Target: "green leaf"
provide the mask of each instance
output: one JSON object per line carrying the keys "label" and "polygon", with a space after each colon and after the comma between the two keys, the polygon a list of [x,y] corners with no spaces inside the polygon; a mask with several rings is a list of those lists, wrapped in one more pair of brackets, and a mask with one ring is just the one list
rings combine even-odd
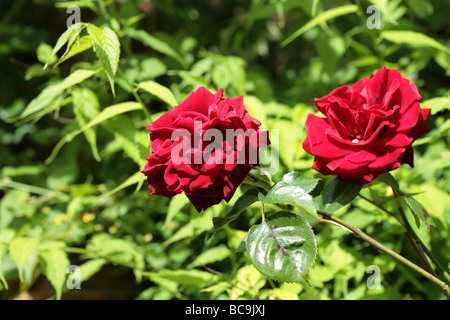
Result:
{"label": "green leaf", "polygon": [[106,264],[106,260],[101,258],[97,258],[99,259],[93,259],[86,262],[81,265],[80,266],[80,272],[81,276],[80,281],[83,282],[88,280],[96,273],[100,271],[102,267]]}
{"label": "green leaf", "polygon": [[316,186],[318,182],[318,179],[310,178],[303,175],[297,172],[292,172],[283,176],[282,181],[275,184],[272,188],[262,200],[264,204],[279,203],[295,205],[303,209],[310,214],[315,215],[316,209],[312,196],[309,194]]}
{"label": "green leaf", "polygon": [[56,62],[57,58],[55,55],[52,55],[52,47],[49,45],[45,43],[41,43],[38,47],[36,52],[37,56],[39,62],[43,63],[47,63],[52,64],[55,62]]}
{"label": "green leaf", "polygon": [[424,34],[417,32],[412,31],[396,30],[388,30],[380,32],[380,37],[391,42],[398,44],[406,44],[414,46],[421,46],[433,48],[445,52],[450,53],[450,49],[446,46],[442,44],[434,39]]}
{"label": "green leaf", "polygon": [[379,176],[376,180],[380,181],[387,184],[388,185],[392,188],[395,195],[407,196],[411,196],[415,194],[406,193],[401,190],[400,189],[399,184],[395,178],[392,174],[388,172]]}
{"label": "green leaf", "polygon": [[61,94],[68,88],[80,83],[85,80],[91,77],[100,70],[99,69],[91,70],[84,69],[80,69],[75,71],[62,81],[56,84],[51,85],[47,87],[34,99],[28,104],[24,111],[20,114],[18,118],[22,119],[30,115],[42,110],[48,106]]}
{"label": "green leaf", "polygon": [[[169,222],[171,222],[177,214],[179,214],[182,209],[190,202],[186,195],[182,193],[174,196],[171,199],[167,213],[165,220],[164,225],[166,228],[168,226]],[[140,176],[143,176],[142,172]]]}
{"label": "green leaf", "polygon": [[420,103],[422,104],[421,105],[427,108],[431,108],[431,113],[434,115],[445,110],[450,110],[450,96],[448,97],[443,97],[433,98]]}
{"label": "green leaf", "polygon": [[318,197],[317,203],[319,209],[324,211],[330,213],[334,212],[350,203],[358,194],[362,187],[363,186],[344,182],[338,177],[332,180],[332,181],[325,185],[322,195]]}
{"label": "green leaf", "polygon": [[433,220],[427,211],[423,206],[423,205],[413,198],[409,196],[403,196],[402,198],[404,199],[406,203],[414,217],[416,221],[417,228],[420,228],[420,223],[422,223],[426,226],[428,231],[429,231],[436,226]]}
{"label": "green leaf", "polygon": [[272,279],[283,282],[294,282],[307,283],[306,276],[313,265],[317,254],[317,249],[316,240],[312,230],[308,223],[302,218],[289,212],[280,211],[268,214],[263,222],[259,225],[255,225],[250,229],[246,238],[246,247],[248,252],[255,267],[264,275]]}
{"label": "green leaf", "polygon": [[27,202],[30,196],[28,192],[21,190],[11,190],[6,193],[0,201],[0,231],[5,230],[14,219],[15,217],[21,210]]}
{"label": "green leaf", "polygon": [[128,178],[118,186],[112,190],[105,194],[105,196],[110,196],[115,193],[116,193],[121,190],[132,185],[140,183],[143,179],[144,181],[145,176],[139,171],[140,172],[137,172]]}
{"label": "green leaf", "polygon": [[94,118],[87,124],[80,129],[65,135],[63,139],[60,140],[53,150],[52,153],[46,161],[47,164],[53,161],[61,148],[67,143],[73,140],[76,136],[90,128],[91,128],[103,122],[120,114],[128,112],[142,109],[141,103],[133,102],[126,102],[108,107],[103,110]]}
{"label": "green leaf", "polygon": [[230,292],[230,297],[233,301],[237,299],[243,295],[248,292],[255,295],[259,293],[257,292],[265,285],[266,281],[259,271],[252,265],[245,265],[237,271],[235,278],[232,281],[232,286]]}
{"label": "green leaf", "polygon": [[63,55],[62,57],[64,57],[67,52],[70,48],[71,44],[74,42],[81,32],[85,25],[84,23],[76,23],[66,30],[59,38],[55,46],[52,51],[48,61],[44,68],[45,69],[51,61],[51,57],[55,55],[67,42],[68,44],[66,51]]}
{"label": "green leaf", "polygon": [[67,269],[70,264],[67,254],[63,249],[59,248],[51,248],[51,249],[40,252],[41,264],[42,270],[47,279],[48,279],[54,288],[56,292],[56,298],[60,301],[64,286],[66,283]]}
{"label": "green leaf", "polygon": [[[99,102],[96,95],[92,90],[85,88],[75,88],[72,90],[72,94],[74,110],[75,115],[80,127],[84,127],[89,121],[97,116],[99,112]],[[86,139],[90,145],[94,157],[97,161],[101,161],[97,146],[96,139],[96,131],[92,128],[87,128],[84,132]]]}
{"label": "green leaf", "polygon": [[76,55],[89,49],[93,46],[93,42],[92,41],[91,36],[87,35],[80,38],[73,44],[65,55],[58,60],[58,62],[54,65],[54,69],[55,68],[65,61]]}
{"label": "green leaf", "polygon": [[209,233],[208,238],[209,238],[217,231],[221,229],[229,223],[235,220],[239,217],[241,213],[245,211],[249,206],[258,201],[258,197],[259,191],[255,189],[251,189],[246,191],[238,198],[233,206],[227,214],[223,217],[215,217],[211,220],[213,220],[214,229]]}
{"label": "green leaf", "polygon": [[219,245],[219,246],[208,249],[201,253],[200,254],[194,261],[187,266],[188,268],[192,268],[212,263],[223,260],[230,256],[231,252],[231,251],[227,246],[223,245]]}
{"label": "green leaf", "polygon": [[99,234],[92,238],[92,239],[86,248],[92,258],[104,258],[115,264],[127,266],[136,270],[144,270],[145,266],[145,263],[143,259],[143,255],[130,243],[124,240],[110,237],[105,234]]}
{"label": "green leaf", "polygon": [[[148,149],[148,133],[144,133],[136,129],[135,124],[131,119],[122,115],[119,115],[107,121],[106,127],[114,136],[116,141],[120,142],[120,143],[125,154],[131,159],[138,164],[139,168],[143,168],[149,153]],[[143,143],[144,140],[141,139],[141,134],[145,135],[145,146]]]}
{"label": "green leaf", "polygon": [[280,45],[285,46],[304,33],[309,30],[321,24],[322,23],[340,16],[352,13],[357,12],[359,9],[357,5],[346,5],[344,6],[340,6],[321,13],[317,16],[312,19],[302,27],[295,32],[282,42]]}
{"label": "green leaf", "polygon": [[176,51],[169,45],[156,37],[143,30],[138,30],[130,28],[125,31],[126,35],[133,39],[137,40],[141,42],[145,45],[161,53],[173,58],[179,62],[183,67],[187,67],[187,63],[185,59]]}
{"label": "green leaf", "polygon": [[92,40],[94,51],[99,59],[107,75],[110,82],[111,88],[114,95],[115,95],[114,85],[114,81],[115,75],[117,71],[120,57],[120,43],[118,37],[114,31],[107,27],[100,28],[92,24],[87,24],[87,30]]}
{"label": "green leaf", "polygon": [[33,253],[35,253],[37,247],[39,243],[37,239],[33,238],[18,237],[13,239],[9,245],[9,251],[11,255],[17,266],[20,281],[24,282],[24,268],[28,260]]}
{"label": "green leaf", "polygon": [[5,255],[6,255],[7,251],[7,245],[2,243],[0,243],[0,280],[2,283],[5,289],[8,290],[8,284],[6,280],[2,271],[2,260]]}
{"label": "green leaf", "polygon": [[175,97],[172,92],[167,88],[153,81],[146,81],[146,82],[139,83],[138,88],[142,89],[157,97],[168,104],[168,105],[172,107],[172,108],[178,104],[178,103]]}
{"label": "green leaf", "polygon": [[217,278],[214,274],[208,272],[197,270],[163,270],[156,272],[143,273],[143,275],[150,276],[155,275],[159,278],[175,282],[179,284],[188,285],[206,285]]}

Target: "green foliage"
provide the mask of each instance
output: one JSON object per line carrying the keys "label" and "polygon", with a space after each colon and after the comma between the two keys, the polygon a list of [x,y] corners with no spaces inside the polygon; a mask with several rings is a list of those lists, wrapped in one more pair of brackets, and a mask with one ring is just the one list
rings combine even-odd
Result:
{"label": "green foliage", "polygon": [[[337,226],[321,223],[320,211],[329,212],[371,235],[386,246],[416,262],[416,255],[403,235],[400,217],[386,213],[397,211],[396,195],[419,239],[446,268],[449,259],[450,193],[450,139],[449,98],[450,53],[447,42],[449,2],[434,0],[382,1],[321,1],[273,0],[237,1],[75,1],[23,0],[1,3],[0,88],[0,153],[0,298],[11,299],[24,291],[37,292],[40,278],[46,278],[56,293],[46,298],[70,298],[74,293],[66,287],[68,265],[80,265],[82,293],[96,277],[111,279],[125,278],[134,287],[128,298],[147,299],[443,299],[440,289]],[[181,101],[200,85],[212,90],[222,89],[231,97],[242,95],[250,114],[261,121],[263,129],[279,129],[280,140],[270,151],[280,156],[279,170],[271,175],[254,169],[228,204],[224,202],[199,215],[183,194],[169,199],[151,195],[141,171],[150,152],[149,133],[145,126]],[[415,167],[404,166],[364,187],[346,184],[337,179],[320,176],[311,169],[312,159],[302,148],[307,114],[316,112],[313,99],[369,75],[384,65],[397,69],[415,82],[423,99],[421,106],[433,109],[428,123],[432,131],[414,143]],[[367,270],[372,264],[381,267],[382,287],[376,290],[366,287]],[[368,5],[380,7],[382,29],[369,30],[366,25]],[[65,8],[73,4],[80,6],[82,22],[67,28]]]}
{"label": "green foliage", "polygon": [[247,250],[256,268],[263,274],[272,279],[284,282],[306,282],[305,278],[314,263],[316,257],[317,251],[315,236],[307,222],[303,219],[289,212],[276,212],[266,216],[261,225],[255,225],[250,228],[246,240]]}

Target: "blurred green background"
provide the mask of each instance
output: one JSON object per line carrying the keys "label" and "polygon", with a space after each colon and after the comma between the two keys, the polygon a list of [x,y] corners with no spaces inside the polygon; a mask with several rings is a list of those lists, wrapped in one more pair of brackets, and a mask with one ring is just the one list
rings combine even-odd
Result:
{"label": "blurred green background", "polygon": [[[242,190],[227,204],[223,202],[199,215],[183,195],[170,199],[151,195],[139,172],[150,152],[148,131],[143,126],[169,109],[168,102],[174,99],[179,103],[199,85],[214,91],[223,88],[226,96],[235,97],[242,95],[250,114],[261,121],[263,129],[280,129],[280,169],[272,178],[277,182],[284,173],[294,170],[317,176],[310,168],[313,160],[301,147],[305,134],[304,125],[307,115],[315,112],[314,100],[341,85],[349,84],[368,76],[383,66],[397,69],[416,84],[423,98],[422,107],[433,108],[428,123],[432,131],[415,143],[415,169],[405,166],[393,173],[407,192],[421,192],[417,197],[431,214],[438,228],[430,232],[418,231],[424,241],[447,269],[450,256],[448,235],[450,220],[450,118],[450,27],[449,22],[450,2],[438,0],[319,1],[315,0],[163,0],[159,1],[131,0],[54,1],[40,0],[0,1],[0,256],[0,298],[5,299],[23,298],[48,299],[60,294],[67,299],[442,299],[437,287],[342,230],[328,225],[315,227],[319,250],[318,259],[310,274],[311,287],[295,284],[280,284],[263,278],[251,264],[249,257],[240,250],[240,243],[250,226],[260,220],[260,208],[256,205],[208,241],[205,237],[212,228],[211,217],[224,216]],[[111,28],[118,36],[121,48],[114,96],[104,71],[63,88],[57,86],[77,69],[90,70],[101,64],[90,46],[58,65],[52,51],[71,14],[65,11],[72,4],[81,8],[81,21]],[[396,221],[368,203],[359,201],[339,211],[338,216],[420,265]],[[144,102],[147,112],[136,110],[110,117],[80,134],[79,130],[109,106],[137,100]],[[66,281],[68,264],[81,266],[81,290],[67,290]],[[381,271],[381,288],[369,289],[367,267],[378,265]],[[381,29],[369,29],[366,23],[372,14],[366,11],[371,4],[380,9]],[[150,81],[168,88],[173,94],[142,90],[138,84]],[[386,199],[386,207],[395,206],[381,185],[373,188]],[[349,11],[333,16],[326,13],[339,7]],[[38,109],[21,117],[31,102]],[[84,42],[80,37],[75,44],[79,49]]]}

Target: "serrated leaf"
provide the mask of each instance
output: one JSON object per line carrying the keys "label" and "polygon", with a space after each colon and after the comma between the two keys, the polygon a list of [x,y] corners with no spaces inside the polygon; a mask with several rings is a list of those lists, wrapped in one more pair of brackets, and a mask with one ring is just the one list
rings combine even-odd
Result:
{"label": "serrated leaf", "polygon": [[42,251],[39,255],[41,259],[41,267],[43,272],[46,277],[50,282],[54,288],[56,292],[56,298],[60,301],[64,286],[66,283],[67,269],[70,264],[67,254],[63,249],[53,248],[49,250]]}
{"label": "serrated leaf", "polygon": [[168,104],[172,108],[178,104],[178,103],[175,97],[172,92],[172,91],[156,82],[152,81],[147,81],[139,84],[138,87],[139,88],[144,90],[155,96]]}
{"label": "serrated leaf", "polygon": [[22,282],[24,281],[24,268],[27,262],[30,257],[36,250],[39,243],[37,239],[34,238],[18,237],[13,239],[9,245],[9,251],[11,255],[17,266],[19,277]]}
{"label": "serrated leaf", "polygon": [[247,250],[254,265],[262,274],[272,279],[283,282],[294,282],[307,283],[306,276],[313,265],[317,254],[317,248],[315,236],[309,224],[302,218],[289,212],[281,211],[268,214],[263,222],[259,225],[255,225],[250,229],[246,238],[246,244]]}
{"label": "serrated leaf", "polygon": [[428,231],[429,231],[436,226],[433,220],[423,205],[413,198],[409,196],[403,196],[402,198],[404,199],[406,203],[414,217],[416,221],[417,228],[420,228],[421,224],[422,223],[426,226]]}
{"label": "serrated leaf", "polygon": [[226,259],[231,253],[231,251],[227,246],[223,245],[219,245],[219,246],[208,249],[199,254],[194,261],[187,266],[188,268],[192,268],[212,263]]}
{"label": "serrated leaf", "polygon": [[330,213],[334,212],[343,207],[347,205],[355,199],[362,187],[363,186],[344,182],[338,177],[332,180],[332,181],[325,185],[321,196],[318,197],[318,201],[315,202],[318,204],[318,209]]}
{"label": "serrated leaf", "polygon": [[255,294],[264,286],[266,282],[261,275],[261,273],[252,265],[245,265],[238,270],[236,275],[232,283],[232,287],[230,291],[230,296],[231,300],[236,300],[247,292],[256,291]]}
{"label": "serrated leaf", "polygon": [[227,214],[223,217],[214,217],[213,219],[214,229],[209,233],[208,238],[209,238],[217,231],[221,229],[229,223],[237,219],[240,215],[243,212],[251,205],[257,201],[258,201],[258,197],[259,191],[255,189],[251,189],[246,191],[238,198],[233,206]]}
{"label": "serrated leaf", "polygon": [[357,12],[359,9],[357,5],[346,5],[344,6],[340,6],[323,12],[312,19],[307,23],[282,42],[281,46],[285,46],[304,33],[309,30],[321,24],[322,23],[340,16],[352,13]]}
{"label": "serrated leaf", "polygon": [[292,172],[283,176],[282,180],[273,186],[272,188],[262,200],[264,204],[279,203],[296,205],[296,206],[300,207],[310,214],[315,215],[316,211],[315,205],[312,197],[309,193],[315,188],[318,182],[318,179],[310,178],[303,175],[297,172]]}
{"label": "serrated leaf", "polygon": [[114,85],[114,81],[115,75],[117,71],[120,57],[120,43],[118,37],[114,31],[107,27],[100,28],[92,24],[87,25],[87,30],[92,40],[94,51],[96,55],[100,61],[107,75],[110,82],[111,88],[114,95],[115,95]]}

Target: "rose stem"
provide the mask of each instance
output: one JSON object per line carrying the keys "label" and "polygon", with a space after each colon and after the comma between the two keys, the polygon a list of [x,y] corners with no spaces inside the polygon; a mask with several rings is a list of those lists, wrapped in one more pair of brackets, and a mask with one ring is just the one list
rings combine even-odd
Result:
{"label": "rose stem", "polygon": [[[395,199],[397,207],[399,211],[404,222],[404,226],[407,231],[405,235],[413,248],[421,260],[430,272],[436,274],[426,257],[426,255],[434,262],[437,268],[439,268],[446,278],[449,279],[445,270],[431,252],[422,242],[419,237],[409,223],[409,222],[399,200],[399,195],[395,193]],[[412,239],[408,239],[408,235],[410,238]]]}
{"label": "rose stem", "polygon": [[[399,208],[400,213],[402,216],[401,218],[396,216],[391,212],[382,207],[371,200],[360,194],[358,196],[370,203],[389,215],[393,217],[408,231],[410,235],[414,236],[417,247],[410,242],[414,249],[418,254],[419,257],[423,256],[424,252],[435,264],[438,269],[442,272],[447,281],[450,281],[450,277],[446,271],[432,253],[423,243],[412,228],[411,228],[405,215],[403,210]],[[428,261],[424,262],[421,258],[425,265],[430,265]],[[418,250],[423,252],[419,254]],[[407,234],[404,235],[408,238]],[[409,242],[410,239],[407,238]],[[397,206],[399,205],[397,202]]]}
{"label": "rose stem", "polygon": [[352,226],[328,213],[321,211],[317,212],[324,217],[341,225],[352,231],[355,236],[365,241],[381,251],[392,257],[426,278],[440,287],[444,291],[447,293],[446,296],[450,295],[450,289],[447,284],[415,264],[402,256],[396,252],[386,247],[359,229]]}

